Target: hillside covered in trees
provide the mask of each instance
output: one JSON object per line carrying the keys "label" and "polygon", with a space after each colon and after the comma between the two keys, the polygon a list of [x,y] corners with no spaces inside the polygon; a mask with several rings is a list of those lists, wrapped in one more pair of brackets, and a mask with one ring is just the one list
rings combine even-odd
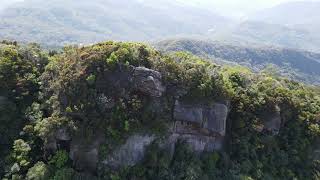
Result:
{"label": "hillside covered in trees", "polygon": [[0,37],[7,39],[17,40],[23,42],[39,42],[48,46],[61,46],[72,43],[80,44],[78,43],[86,44],[108,40],[144,41],[156,38],[161,38],[179,35],[201,34],[205,34],[207,30],[228,21],[227,19],[212,12],[206,10],[188,6],[184,6],[176,1],[166,0],[161,0],[152,2],[148,1],[132,0],[121,0],[117,1],[111,0],[91,0],[93,1],[80,0],[76,1],[72,0],[52,0],[48,1],[44,0],[26,0],[12,5],[0,12]]}
{"label": "hillside covered in trees", "polygon": [[276,74],[281,75],[293,80],[319,85],[320,83],[320,54],[292,49],[279,48],[273,47],[263,47],[237,46],[224,43],[207,40],[187,39],[171,39],[158,42],[154,44],[156,48],[165,53],[184,51],[188,52],[206,59],[212,60],[217,63],[222,64],[238,64],[249,68],[256,72],[267,70]]}
{"label": "hillside covered in trees", "polygon": [[0,136],[0,176],[6,179],[25,179],[29,180],[48,179],[58,180],[65,179],[186,179],[244,179],[320,179],[319,146],[320,98],[319,90],[278,76],[271,76],[264,72],[254,73],[248,69],[240,66],[220,66],[187,53],[179,52],[164,55],[144,44],[130,43],[106,42],[84,47],[69,46],[64,48],[63,52],[45,51],[35,44],[24,46],[7,41],[0,44]]}
{"label": "hillside covered in trees", "polygon": [[14,0],[17,2],[6,6],[10,1],[2,2],[0,9],[0,35],[1,39],[17,40],[21,42],[37,42],[47,46],[63,46],[69,44],[90,44],[108,40],[137,41],[147,41],[178,37],[199,37],[242,45],[256,44],[265,46],[266,45],[320,52],[320,37],[319,33],[320,27],[319,19],[320,15],[318,10],[320,6],[320,2],[288,2],[275,7],[247,15],[248,19],[232,19],[227,12],[219,14],[215,11],[218,7],[204,5],[200,6],[192,5],[189,1],[175,0],[88,0]]}

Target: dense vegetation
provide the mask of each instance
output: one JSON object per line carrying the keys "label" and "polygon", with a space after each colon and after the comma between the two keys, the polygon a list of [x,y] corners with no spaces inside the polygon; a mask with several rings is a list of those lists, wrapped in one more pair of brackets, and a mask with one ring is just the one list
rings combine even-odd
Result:
{"label": "dense vegetation", "polygon": [[[320,165],[317,152],[319,148],[315,142],[319,140],[320,130],[319,124],[320,101],[319,90],[263,72],[256,74],[245,68],[238,66],[219,66],[200,59],[190,54],[180,52],[169,55],[163,55],[143,44],[107,42],[85,47],[66,47],[62,53],[41,51],[37,45],[21,46],[11,42],[3,42],[0,47],[0,77],[1,81],[0,96],[0,121],[1,147],[0,175],[7,179],[27,179],[31,180],[52,179],[56,180],[69,179],[195,179],[316,179],[320,179]],[[73,136],[82,137],[80,141],[91,142],[101,131],[106,141],[100,147],[101,159],[109,155],[110,151],[135,132],[154,133],[161,137],[165,137],[167,124],[173,119],[167,113],[171,107],[162,107],[163,112],[154,112],[148,103],[148,98],[134,91],[123,90],[130,93],[123,95],[105,81],[120,69],[124,69],[141,66],[159,71],[167,88],[165,104],[170,104],[173,94],[180,90],[186,91],[185,98],[191,101],[210,101],[220,99],[230,99],[231,107],[228,119],[228,142],[224,150],[198,155],[192,152],[182,141],[172,156],[155,143],[149,146],[147,154],[142,162],[134,166],[115,170],[105,167],[101,164],[97,173],[90,174],[85,171],[78,171],[64,147],[60,147],[54,152],[47,152],[45,146],[53,132],[60,128],[65,127],[72,131]],[[281,115],[283,120],[279,134],[275,135],[271,133],[258,130],[261,123],[260,114],[273,108],[276,104],[282,111]],[[112,97],[114,106],[106,111],[103,106]]]}
{"label": "dense vegetation", "polygon": [[198,56],[209,59],[211,59],[217,63],[224,64],[239,64],[248,67],[254,71],[258,72],[266,68],[273,69],[273,71],[279,75],[282,75],[294,80],[314,84],[320,84],[320,54],[290,49],[285,49],[272,47],[268,48],[260,48],[237,46],[210,41],[191,39],[173,39],[171,40],[166,40],[156,43],[155,45],[160,51],[167,52],[186,51]]}

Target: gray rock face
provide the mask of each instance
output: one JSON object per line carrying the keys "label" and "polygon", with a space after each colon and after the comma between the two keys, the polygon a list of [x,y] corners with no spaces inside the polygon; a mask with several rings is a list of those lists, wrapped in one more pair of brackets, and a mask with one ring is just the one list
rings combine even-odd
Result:
{"label": "gray rock face", "polygon": [[178,101],[175,102],[174,114],[174,118],[175,120],[191,122],[192,123],[202,124],[203,118],[203,109],[199,107],[197,107],[190,105],[183,105]]}
{"label": "gray rock face", "polygon": [[228,113],[228,108],[226,105],[222,104],[216,104],[211,108],[206,109],[202,112],[204,113],[205,122],[203,123],[203,127],[210,130],[210,131],[215,132],[221,135],[221,136],[225,136],[226,122],[227,117]]}
{"label": "gray rock face", "polygon": [[165,91],[165,87],[163,86],[161,82],[161,78],[162,78],[160,73],[156,71],[142,67],[136,67],[134,70],[133,76],[133,80],[135,88],[144,93],[153,97],[161,97],[164,91]]}
{"label": "gray rock face", "polygon": [[109,94],[112,93],[118,96],[126,96],[130,91],[134,90],[139,91],[149,96],[154,97],[161,97],[166,88],[161,83],[162,77],[159,72],[144,67],[140,67],[128,66],[130,67],[119,66],[118,69],[119,70],[107,72],[102,76],[98,77],[97,84],[96,82],[96,87],[99,89],[108,91]]}
{"label": "gray rock face", "polygon": [[281,126],[281,121],[282,123],[281,116],[281,111],[280,107],[276,105],[274,108],[274,110],[270,112],[266,112],[263,116],[264,125],[264,129],[271,132],[276,135],[277,134],[279,133]]}
{"label": "gray rock face", "polygon": [[82,170],[91,172],[95,172],[99,161],[99,148],[100,144],[103,140],[103,136],[101,135],[97,135],[93,138],[91,138],[92,140],[87,142],[82,140],[86,138],[84,137],[78,137],[77,139],[73,139],[71,142],[69,156],[73,161],[73,164],[77,170]]}
{"label": "gray rock face", "polygon": [[173,155],[174,150],[174,146],[178,141],[179,140],[183,142],[187,143],[192,150],[197,153],[207,152],[211,152],[215,150],[221,150],[223,146],[223,142],[224,138],[222,137],[215,137],[202,135],[184,134],[180,134],[174,133],[169,137],[167,147],[170,147],[171,150],[170,150]]}
{"label": "gray rock face", "polygon": [[149,145],[155,140],[155,136],[143,135],[134,135],[129,138],[124,145],[121,146],[112,153],[107,159],[103,161],[103,163],[111,167],[116,168],[126,166],[131,166],[142,160],[145,154],[145,151],[148,145]]}
{"label": "gray rock face", "polygon": [[210,107],[202,106],[195,106],[182,104],[178,101],[176,101],[174,111],[174,119],[177,121],[193,123],[201,128],[208,130],[213,133],[216,133],[222,136],[225,136],[226,122],[227,117],[228,113],[228,108],[225,104],[221,104],[217,103]]}
{"label": "gray rock face", "polygon": [[215,150],[221,150],[223,145],[224,137],[226,133],[226,123],[228,112],[228,108],[226,104],[217,103],[211,106],[194,105],[184,104],[176,100],[174,111],[174,116],[175,124],[174,122],[173,132],[169,139],[169,142],[171,150],[175,143],[179,140],[186,142],[195,152],[209,152]]}

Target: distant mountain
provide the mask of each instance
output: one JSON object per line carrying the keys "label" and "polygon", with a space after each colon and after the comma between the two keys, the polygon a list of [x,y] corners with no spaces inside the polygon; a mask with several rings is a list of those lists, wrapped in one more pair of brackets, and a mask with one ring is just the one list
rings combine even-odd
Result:
{"label": "distant mountain", "polygon": [[219,63],[228,64],[232,63],[234,64],[238,64],[249,67],[255,71],[260,71],[270,65],[277,68],[281,74],[286,76],[289,78],[313,84],[320,84],[320,54],[290,49],[284,49],[272,47],[256,48],[258,47],[245,47],[230,45],[212,41],[205,40],[183,39],[172,39],[158,42],[154,46],[161,51],[166,53],[180,51],[186,51],[201,57],[211,59]]}
{"label": "distant mountain", "polygon": [[[320,2],[310,1],[299,1],[297,2],[290,2],[282,4],[279,5],[271,8],[260,11],[251,16],[250,20],[260,21],[272,24],[277,24],[291,26],[306,26],[311,25],[311,26],[315,25],[319,26],[320,24],[320,11],[319,13],[320,6]],[[307,28],[309,27],[304,27]]]}
{"label": "distant mountain", "polygon": [[315,31],[320,30],[320,28],[315,28],[311,30],[302,26],[288,26],[276,24],[272,24],[260,21],[247,21],[240,24],[231,30],[229,34],[225,40],[228,40],[232,42],[236,42],[238,44],[242,43],[256,44],[277,46],[285,48],[291,48],[312,51],[320,52],[320,34]]}
{"label": "distant mountain", "polygon": [[164,0],[155,1],[135,0],[68,0],[26,0],[2,11],[0,15],[0,39],[16,39],[22,41],[33,41],[42,42],[51,45],[60,45],[66,43],[91,43],[108,39],[117,40],[122,40],[141,41],[172,36],[199,34],[206,34],[209,30],[226,23],[227,19],[209,11],[185,5],[174,1]]}
{"label": "distant mountain", "polygon": [[239,23],[217,14],[205,7],[192,5],[179,0],[69,0],[26,0],[15,3],[0,11],[0,40],[3,39],[15,40],[25,42],[39,42],[48,46],[59,46],[72,43],[81,44],[89,44],[109,40],[132,41],[151,41],[163,39],[187,37],[198,38],[206,38],[228,42],[237,45],[241,45],[245,46],[253,44],[263,46],[267,45],[305,50],[309,51],[320,52],[320,14],[317,10],[320,3],[310,2],[287,3],[268,9],[259,12],[250,16],[247,21]]}
{"label": "distant mountain", "polygon": [[264,44],[281,46],[284,47],[308,50],[320,52],[320,33],[319,35],[320,27],[320,2],[308,1],[303,1],[299,2],[289,2],[267,9],[263,10],[251,15],[247,21],[241,24],[232,31],[232,39],[238,39],[242,41],[247,41]]}
{"label": "distant mountain", "polygon": [[299,2],[291,2],[280,4],[280,5],[251,14],[247,20],[234,26],[233,28],[227,31],[224,29],[225,35],[219,39],[230,42],[238,44],[246,45],[244,44],[270,45],[285,48],[291,48],[312,51],[320,52],[320,33],[319,35],[320,27],[320,2],[306,1]]}

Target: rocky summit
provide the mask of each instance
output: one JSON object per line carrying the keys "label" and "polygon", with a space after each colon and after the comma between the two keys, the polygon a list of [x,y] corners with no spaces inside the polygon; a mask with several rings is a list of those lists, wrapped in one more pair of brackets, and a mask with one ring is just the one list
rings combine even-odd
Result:
{"label": "rocky summit", "polygon": [[[319,92],[313,87],[309,86],[265,73],[256,74],[243,67],[221,66],[181,51],[165,55],[144,44],[132,43],[106,42],[84,47],[65,47],[62,52],[46,52],[35,44],[25,46],[3,41],[0,47],[0,80],[3,84],[0,89],[0,126],[1,139],[0,150],[3,154],[0,159],[1,174],[7,179],[54,179],[108,179],[112,180],[125,179],[236,179],[316,179],[320,173],[318,146],[320,131],[319,125],[320,99]],[[14,78],[6,78],[8,73]]]}

